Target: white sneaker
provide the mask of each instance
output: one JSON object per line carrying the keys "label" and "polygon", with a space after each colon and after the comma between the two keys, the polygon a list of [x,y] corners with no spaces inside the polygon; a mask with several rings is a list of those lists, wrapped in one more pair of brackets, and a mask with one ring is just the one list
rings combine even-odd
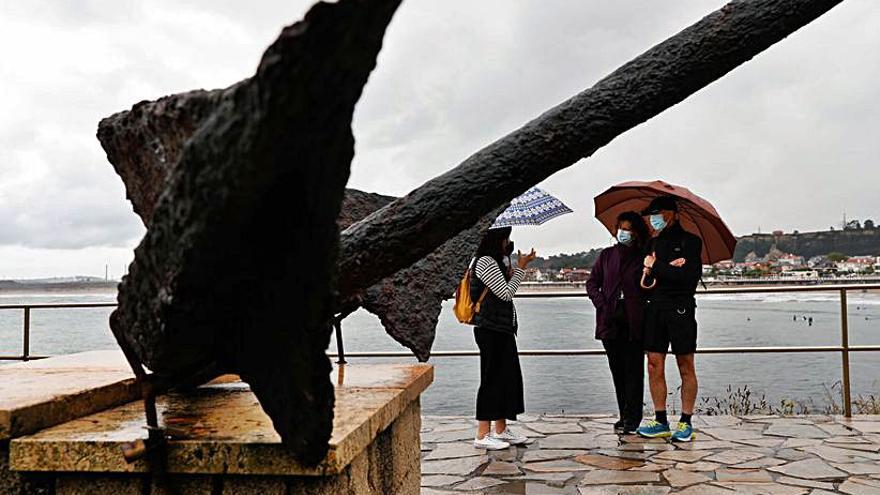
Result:
{"label": "white sneaker", "polygon": [[511,445],[520,445],[525,443],[528,441],[528,437],[514,433],[510,428],[506,428],[502,433],[497,433],[494,431],[491,432],[491,436],[498,440],[509,443]]}
{"label": "white sneaker", "polygon": [[508,442],[500,440],[496,438],[491,435],[486,435],[483,439],[475,438],[474,441],[474,447],[479,449],[494,450],[503,450],[508,448],[511,446]]}

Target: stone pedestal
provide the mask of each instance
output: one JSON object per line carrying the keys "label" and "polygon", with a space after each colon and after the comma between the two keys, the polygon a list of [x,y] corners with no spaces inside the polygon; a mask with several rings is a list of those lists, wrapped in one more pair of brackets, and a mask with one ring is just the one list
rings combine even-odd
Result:
{"label": "stone pedestal", "polygon": [[[24,483],[38,483],[40,488],[60,494],[111,493],[115,495],[155,493],[256,494],[262,495],[296,493],[417,494],[420,482],[420,417],[419,396],[433,380],[433,368],[428,365],[362,365],[348,365],[334,370],[332,378],[337,385],[334,424],[329,453],[317,467],[303,466],[290,456],[246,384],[228,378],[184,394],[173,393],[157,399],[160,423],[173,433],[164,456],[163,476],[144,459],[128,464],[121,455],[122,445],[146,437],[142,403],[133,401],[62,422],[29,435],[7,440],[8,464],[5,475],[17,478],[20,488],[0,489],[0,494],[26,493]],[[4,460],[0,460],[0,481],[4,475]]]}
{"label": "stone pedestal", "polygon": [[10,439],[36,432],[42,429],[116,405],[134,400],[138,395],[133,373],[120,352],[112,351],[93,351],[47,359],[0,366],[0,495],[53,493],[55,481],[52,476],[40,473],[21,473],[9,470]]}

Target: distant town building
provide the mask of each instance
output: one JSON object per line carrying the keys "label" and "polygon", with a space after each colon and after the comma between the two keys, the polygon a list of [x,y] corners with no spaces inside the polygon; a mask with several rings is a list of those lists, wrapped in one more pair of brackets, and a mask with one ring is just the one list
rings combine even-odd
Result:
{"label": "distant town building", "polygon": [[816,270],[787,270],[789,271],[783,271],[780,275],[781,278],[799,279],[815,279],[819,278],[819,272]]}
{"label": "distant town building", "polygon": [[873,271],[875,266],[877,263],[877,257],[873,256],[857,256],[855,257],[851,257],[846,260],[838,262],[836,265],[838,271],[853,273],[861,273]]}
{"label": "distant town building", "polygon": [[775,264],[779,259],[787,255],[787,254],[779,249],[774,245],[764,257],[761,261],[767,262],[771,264]]}
{"label": "distant town building", "polygon": [[555,274],[555,280],[559,281],[576,283],[585,282],[589,278],[590,270],[579,268],[578,269],[572,268],[562,268]]}
{"label": "distant town building", "polygon": [[731,260],[725,260],[715,263],[713,266],[716,271],[728,271],[734,269],[735,263]]}
{"label": "distant town building", "polygon": [[831,262],[825,255],[820,255],[811,257],[807,262],[807,266],[811,268],[829,268],[834,267],[834,263]]}
{"label": "distant town building", "polygon": [[766,271],[767,267],[766,263],[758,261],[748,261],[740,263],[736,263],[732,269],[730,270],[730,274],[740,276],[749,274],[753,274],[757,272],[762,272]]}
{"label": "distant town building", "polygon": [[590,270],[584,269],[573,269],[569,272],[567,281],[572,282],[585,282],[589,278],[590,274]]}
{"label": "distant town building", "polygon": [[779,268],[784,271],[794,270],[805,267],[805,261],[803,256],[801,256],[790,254],[781,254],[775,261],[775,266]]}

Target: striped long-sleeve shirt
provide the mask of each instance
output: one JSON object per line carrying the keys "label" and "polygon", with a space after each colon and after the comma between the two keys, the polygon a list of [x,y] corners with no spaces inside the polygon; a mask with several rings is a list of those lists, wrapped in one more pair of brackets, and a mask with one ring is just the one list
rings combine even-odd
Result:
{"label": "striped long-sleeve shirt", "polygon": [[[475,273],[478,279],[486,285],[493,294],[503,301],[512,302],[520,284],[525,274],[524,270],[517,267],[509,281],[505,277],[498,264],[492,257],[486,256],[482,256],[477,260]],[[514,306],[513,315],[513,322],[515,326],[517,322],[516,310]]]}

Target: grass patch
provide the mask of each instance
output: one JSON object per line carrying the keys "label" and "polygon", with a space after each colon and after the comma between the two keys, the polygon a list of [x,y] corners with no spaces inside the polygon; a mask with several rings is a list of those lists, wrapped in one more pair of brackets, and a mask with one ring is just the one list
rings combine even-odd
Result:
{"label": "grass patch", "polygon": [[[748,385],[735,388],[731,385],[727,385],[726,394],[721,396],[701,397],[696,407],[696,413],[706,415],[732,415],[736,416],[768,414],[785,416],[815,414],[834,415],[840,415],[844,413],[843,402],[843,389],[839,380],[830,386],[823,385],[822,401],[817,403],[813,398],[804,401],[793,399],[781,399],[778,404],[771,403],[764,394],[758,395],[752,392]],[[880,414],[880,396],[872,394],[866,395],[860,395],[852,399],[852,413],[857,414]]]}

